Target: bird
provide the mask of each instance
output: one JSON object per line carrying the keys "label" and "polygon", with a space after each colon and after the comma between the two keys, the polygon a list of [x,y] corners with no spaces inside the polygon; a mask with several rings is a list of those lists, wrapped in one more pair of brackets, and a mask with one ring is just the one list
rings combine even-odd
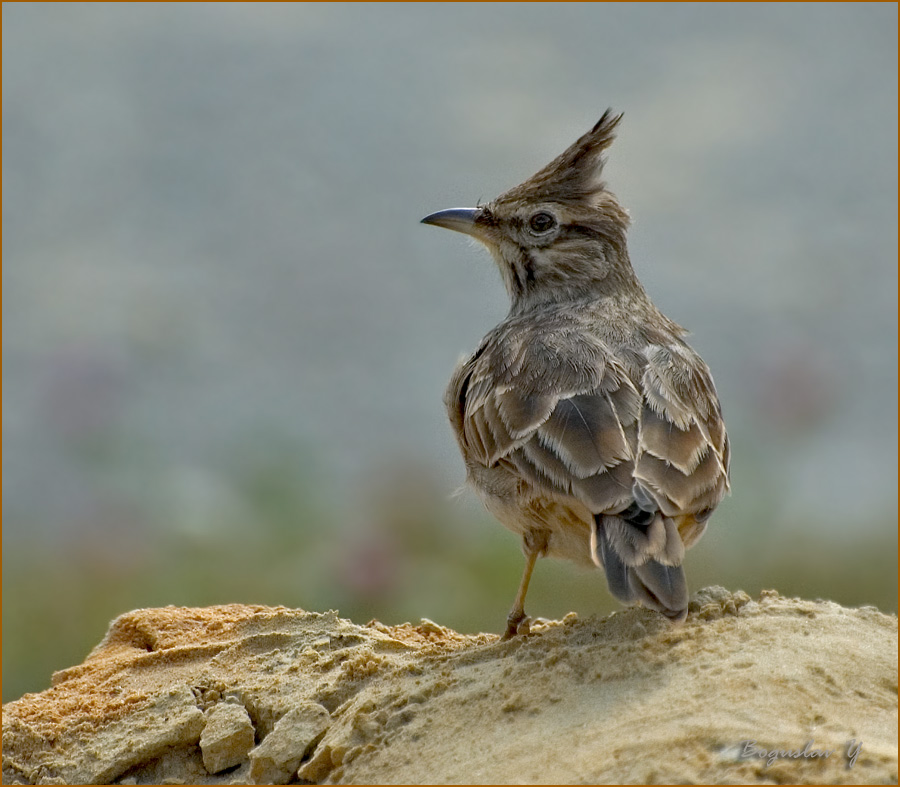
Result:
{"label": "bird", "polygon": [[499,523],[520,536],[526,564],[502,638],[529,633],[532,620],[525,614],[525,599],[537,558],[549,556],[604,570],[610,594],[625,605],[643,605],[678,623],[686,618],[689,598],[683,563],[685,553],[703,534],[713,512],[730,489],[730,445],[710,368],[685,341],[686,330],[663,314],[653,303],[633,270],[625,240],[631,217],[603,180],[605,156],[623,116],[609,109],[592,128],[535,175],[486,204],[434,212],[420,221],[469,235],[486,245],[498,268],[511,302],[507,317],[486,335],[474,353],[456,366],[443,400],[465,464],[467,480]]}

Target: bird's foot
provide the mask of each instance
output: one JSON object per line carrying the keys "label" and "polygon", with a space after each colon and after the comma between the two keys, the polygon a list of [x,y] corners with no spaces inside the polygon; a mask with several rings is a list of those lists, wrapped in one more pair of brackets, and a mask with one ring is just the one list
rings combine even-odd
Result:
{"label": "bird's foot", "polygon": [[501,641],[509,640],[518,635],[525,636],[530,634],[531,619],[523,611],[519,612],[511,612],[507,619],[507,627],[505,632],[501,638]]}

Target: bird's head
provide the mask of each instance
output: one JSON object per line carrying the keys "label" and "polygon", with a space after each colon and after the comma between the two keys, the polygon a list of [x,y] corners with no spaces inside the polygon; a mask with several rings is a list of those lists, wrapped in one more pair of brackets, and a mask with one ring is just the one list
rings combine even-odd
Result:
{"label": "bird's head", "polygon": [[539,304],[615,294],[622,290],[641,290],[629,263],[625,237],[630,218],[602,180],[603,154],[615,138],[614,131],[622,116],[607,110],[594,127],[538,173],[487,204],[474,208],[458,208],[436,212],[424,218],[423,223],[432,224],[468,234],[485,244],[497,262],[515,311]]}

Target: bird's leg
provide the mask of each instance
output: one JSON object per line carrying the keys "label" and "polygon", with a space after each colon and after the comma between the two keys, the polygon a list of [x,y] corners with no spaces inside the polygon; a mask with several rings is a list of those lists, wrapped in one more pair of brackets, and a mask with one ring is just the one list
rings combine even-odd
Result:
{"label": "bird's leg", "polygon": [[523,540],[523,548],[526,559],[525,567],[516,597],[512,608],[507,618],[507,628],[501,640],[508,640],[520,633],[520,625],[524,629],[521,633],[527,633],[527,617],[524,610],[524,604],[533,570],[537,559],[547,549],[547,536],[546,532],[526,531]]}

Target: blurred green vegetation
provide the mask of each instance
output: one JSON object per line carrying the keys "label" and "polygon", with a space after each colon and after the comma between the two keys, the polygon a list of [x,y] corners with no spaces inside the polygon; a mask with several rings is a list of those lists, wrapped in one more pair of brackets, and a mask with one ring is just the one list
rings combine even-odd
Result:
{"label": "blurred green vegetation", "polygon": [[[3,701],[48,688],[52,671],[79,663],[100,640],[112,618],[135,608],[167,605],[198,606],[236,602],[281,605],[317,610],[334,609],[360,623],[375,617],[390,624],[427,617],[463,631],[501,631],[518,582],[523,561],[517,540],[470,500],[449,499],[443,482],[417,462],[393,462],[375,472],[353,498],[337,495],[302,459],[286,450],[248,451],[228,482],[242,521],[198,523],[196,513],[180,521],[177,511],[170,522],[149,522],[141,532],[100,532],[72,543],[19,542],[7,550],[3,578]],[[690,587],[720,584],[756,595],[764,587],[807,598],[827,598],[849,606],[872,604],[886,611],[896,610],[896,537],[887,511],[883,527],[866,527],[866,532],[893,535],[836,539],[814,523],[792,527],[788,537],[744,495],[745,505],[726,499],[701,543],[687,555]],[[532,615],[556,618],[572,610],[584,616],[616,610],[602,575],[550,560],[539,563],[526,605]]]}

